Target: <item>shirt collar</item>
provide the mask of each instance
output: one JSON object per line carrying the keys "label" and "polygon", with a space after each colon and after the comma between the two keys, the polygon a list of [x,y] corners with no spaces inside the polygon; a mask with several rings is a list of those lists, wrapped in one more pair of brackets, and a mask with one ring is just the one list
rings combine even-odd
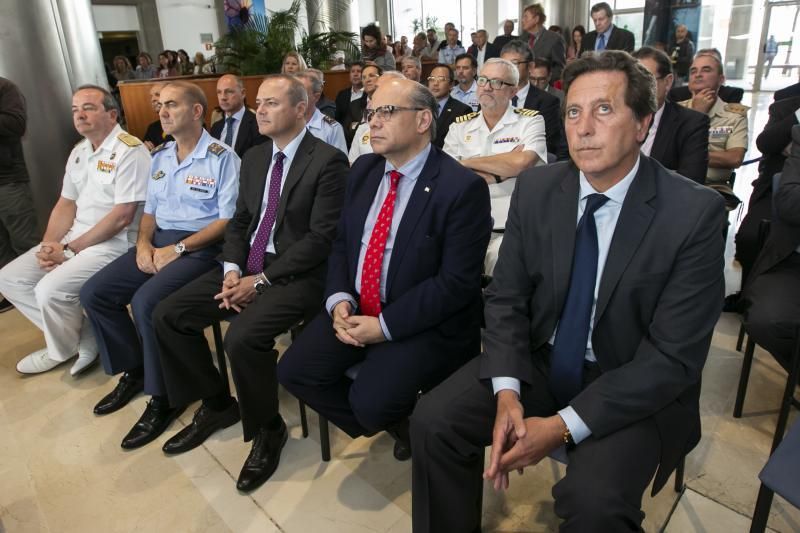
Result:
{"label": "shirt collar", "polygon": [[318,108],[316,108],[312,116],[306,125],[310,128],[317,129],[322,129],[321,121],[322,123],[322,114]]}
{"label": "shirt collar", "polygon": [[384,175],[388,174],[391,170],[396,170],[402,174],[407,181],[416,181],[421,173],[431,151],[431,145],[429,142],[416,156],[399,168],[396,169],[387,159],[385,163],[385,170]]}
{"label": "shirt collar", "polygon": [[710,116],[719,115],[723,115],[724,107],[724,103],[718,95],[712,107],[709,111],[708,115]]}
{"label": "shirt collar", "polygon": [[[613,203],[622,205],[632,182],[638,171],[641,157],[637,157],[636,162],[630,172],[620,181],[607,190],[602,194],[609,198],[609,203]],[[580,195],[579,200],[583,200],[588,196],[592,194],[597,194],[598,192],[589,182],[584,173],[581,170],[579,174],[580,190]]]}
{"label": "shirt collar", "polygon": [[477,82],[478,81],[474,80],[470,87],[466,91],[462,90],[460,84],[457,84],[455,88],[460,94],[464,94],[465,95],[477,91]]}
{"label": "shirt collar", "polygon": [[286,161],[285,165],[288,165],[290,161],[292,161],[296,153],[303,138],[307,132],[306,128],[303,128],[296,137],[289,142],[283,150],[279,150],[276,144],[273,142],[272,160],[274,160],[278,152],[282,152],[284,154]]}
{"label": "shirt collar", "polygon": [[[115,126],[103,141],[95,152],[106,151],[112,151],[117,137],[123,131],[118,123]],[[92,151],[92,146],[90,140],[88,143],[89,150]]]}
{"label": "shirt collar", "polygon": [[528,95],[530,91],[531,84],[529,81],[524,87],[519,89],[515,95],[518,99],[517,100],[517,107],[522,108]]}
{"label": "shirt collar", "polygon": [[[231,116],[237,121],[241,122],[242,119],[246,110],[246,106],[243,105],[239,110],[232,115]],[[227,116],[224,118],[228,118]]]}
{"label": "shirt collar", "polygon": [[[194,159],[202,159],[207,153],[209,144],[218,140],[210,136],[207,130],[203,129],[202,128],[200,137],[194,149],[179,165],[182,166]],[[171,149],[165,151],[168,156],[174,158],[177,162],[177,151],[178,147],[177,142],[173,142]]]}

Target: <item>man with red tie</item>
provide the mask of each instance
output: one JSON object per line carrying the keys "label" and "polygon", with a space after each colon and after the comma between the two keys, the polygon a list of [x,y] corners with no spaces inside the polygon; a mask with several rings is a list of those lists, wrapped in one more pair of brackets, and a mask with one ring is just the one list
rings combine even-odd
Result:
{"label": "man with red tie", "polygon": [[[350,170],[342,215],[329,263],[324,310],[306,328],[278,363],[278,380],[285,388],[353,437],[388,430],[397,441],[395,458],[408,459],[407,420],[419,394],[435,386],[480,350],[481,291],[480,275],[491,229],[489,192],[485,181],[430,143],[435,138],[436,100],[426,87],[408,80],[391,79],[380,83],[367,114],[374,153],[360,157]],[[360,363],[356,379],[347,378],[347,370]]]}
{"label": "man with red tie", "polygon": [[[248,150],[241,165],[239,193],[235,212],[226,229],[222,258],[223,264],[180,289],[160,303],[153,314],[163,373],[171,405],[184,405],[202,399],[191,424],[168,440],[162,448],[166,454],[179,454],[201,445],[213,432],[236,423],[241,416],[245,441],[254,440],[252,450],[240,473],[236,488],[249,492],[264,483],[277,468],[282,447],[287,442],[287,428],[278,411],[275,337],[317,313],[324,286],[325,263],[334,237],[342,203],[348,165],[344,154],[306,131],[304,118],[308,101],[304,85],[292,75],[270,75],[261,83],[256,100],[259,129],[269,140]],[[224,343],[237,391],[238,403],[229,394],[226,379],[216,370],[203,329],[219,320],[230,320]]]}

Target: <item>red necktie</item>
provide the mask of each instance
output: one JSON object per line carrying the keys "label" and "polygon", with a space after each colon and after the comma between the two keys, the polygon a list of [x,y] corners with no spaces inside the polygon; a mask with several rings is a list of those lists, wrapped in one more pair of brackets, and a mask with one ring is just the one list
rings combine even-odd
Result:
{"label": "red necktie", "polygon": [[390,189],[383,203],[374,225],[362,265],[360,299],[360,308],[363,315],[376,317],[381,313],[380,290],[380,280],[385,249],[391,226],[397,191],[399,181],[402,176],[398,171],[394,170],[389,173],[391,181]]}
{"label": "red necktie", "polygon": [[536,36],[533,34],[531,34],[529,40],[529,46],[531,50],[532,52],[535,44]]}

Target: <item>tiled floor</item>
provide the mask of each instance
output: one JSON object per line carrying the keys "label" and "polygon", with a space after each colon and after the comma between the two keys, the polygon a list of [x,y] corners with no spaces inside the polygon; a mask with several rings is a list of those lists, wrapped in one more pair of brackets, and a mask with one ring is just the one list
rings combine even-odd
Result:
{"label": "tiled floor", "polygon": [[[297,402],[283,392],[281,410],[292,432],[279,468],[271,481],[251,495],[240,495],[233,485],[249,448],[242,442],[239,424],[211,438],[203,447],[174,458],[164,457],[159,446],[191,419],[192,408],[158,441],[138,451],[123,452],[118,443],[145,407],[141,397],[117,413],[102,418],[92,415],[92,406],[115,384],[97,368],[82,378],[70,378],[67,364],[41,376],[22,378],[13,369],[19,358],[43,345],[42,335],[15,310],[0,317],[0,532],[132,532],[250,532],[345,533],[410,531],[410,464],[393,460],[389,436],[352,440],[332,427],[332,462],[320,461],[316,417],[311,414],[312,436],[301,438]],[[686,471],[687,491],[680,497],[668,486],[654,498],[644,497],[646,531],[732,533],[747,530],[758,487],[757,475],[767,458],[785,375],[766,353],[757,351],[743,418],[736,420],[731,415],[742,355],[734,349],[739,323],[733,315],[723,315],[717,326],[704,375],[702,400],[703,440],[688,457]],[[548,459],[519,478],[514,475],[510,492],[500,495],[487,488],[484,495],[484,531],[552,531],[557,525],[549,489],[563,473],[563,466]],[[776,497],[769,524],[776,532],[800,531],[800,512]],[[756,98],[750,131],[761,131],[771,94]],[[736,191],[745,198],[755,171],[754,165],[740,172]],[[738,286],[738,271],[729,259],[726,277],[730,290]],[[737,213],[731,215],[735,228]]]}

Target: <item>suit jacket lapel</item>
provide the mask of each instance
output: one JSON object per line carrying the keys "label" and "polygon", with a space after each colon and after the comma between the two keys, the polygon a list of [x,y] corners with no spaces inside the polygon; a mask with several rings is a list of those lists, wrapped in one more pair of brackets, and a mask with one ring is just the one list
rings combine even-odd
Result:
{"label": "suit jacket lapel", "polygon": [[287,175],[286,180],[282,188],[278,210],[276,218],[276,229],[281,222],[285,212],[289,197],[293,188],[302,177],[306,168],[312,159],[315,138],[311,133],[306,130],[305,134],[298,148]]}
{"label": "suit jacket lapel", "polygon": [[599,288],[595,311],[595,325],[599,321],[609,301],[610,297],[633,256],[652,221],[655,211],[648,203],[655,195],[656,190],[655,183],[654,168],[647,156],[641,156],[639,169],[628,191],[621,210],[610,246]]}
{"label": "suit jacket lapel", "polygon": [[663,161],[665,153],[667,152],[667,143],[675,134],[672,123],[678,117],[672,106],[677,105],[670,102],[666,102],[662,116],[656,132],[651,150],[650,157],[659,161]]}
{"label": "suit jacket lapel", "polygon": [[273,147],[271,139],[262,144],[265,151],[265,157],[257,158],[256,157],[252,172],[249,174],[254,176],[254,182],[250,191],[240,191],[240,193],[251,194],[253,199],[258,201],[251,203],[251,211],[252,217],[248,233],[248,237],[256,230],[260,220],[261,207],[263,204],[271,159]]}
{"label": "suit jacket lapel", "polygon": [[566,297],[570,279],[574,252],[578,205],[580,193],[578,170],[574,165],[569,165],[569,174],[561,181],[561,189],[552,201],[554,225],[551,235],[554,279],[553,284],[554,307],[556,317],[560,316]]}
{"label": "suit jacket lapel", "polygon": [[246,109],[245,109],[239,129],[234,149],[238,154],[241,150],[242,146],[247,142],[249,142],[250,133],[251,129],[251,122],[252,118],[250,112]]}

